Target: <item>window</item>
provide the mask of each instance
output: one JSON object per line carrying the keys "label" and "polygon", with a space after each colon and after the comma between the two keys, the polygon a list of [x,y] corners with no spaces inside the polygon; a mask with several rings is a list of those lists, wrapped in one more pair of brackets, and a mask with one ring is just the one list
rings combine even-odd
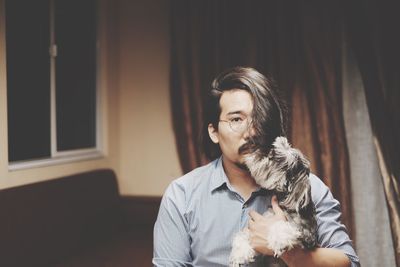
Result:
{"label": "window", "polygon": [[73,0],[5,0],[6,23],[7,85],[8,120],[8,151],[10,166],[24,166],[19,163],[30,161],[30,165],[55,159],[68,158],[85,155],[99,155],[97,88],[97,5],[96,0],[77,1]]}

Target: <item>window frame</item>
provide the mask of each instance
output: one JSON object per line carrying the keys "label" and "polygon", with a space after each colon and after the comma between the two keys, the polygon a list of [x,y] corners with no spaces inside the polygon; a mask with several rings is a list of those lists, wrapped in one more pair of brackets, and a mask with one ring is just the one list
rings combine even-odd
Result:
{"label": "window frame", "polygon": [[[89,148],[75,149],[63,151],[57,151],[57,137],[56,98],[56,63],[55,56],[57,48],[55,42],[54,15],[55,11],[54,6],[54,0],[50,0],[50,22],[50,38],[49,46],[50,68],[50,132],[50,155],[48,158],[24,160],[20,161],[8,162],[8,170],[13,171],[41,167],[57,165],[67,163],[103,158],[104,156],[103,138],[102,131],[102,110],[101,106],[102,102],[102,95],[100,75],[102,71],[100,62],[102,61],[101,54],[102,47],[100,42],[102,33],[101,29],[103,24],[100,18],[100,13],[103,7],[103,1],[97,0],[96,13],[96,76],[95,87],[96,97],[95,101],[96,105],[96,115],[95,117],[96,127],[95,131],[96,135],[96,146]],[[5,23],[5,16],[1,19],[1,23]],[[5,1],[3,1],[3,7],[5,7]]]}

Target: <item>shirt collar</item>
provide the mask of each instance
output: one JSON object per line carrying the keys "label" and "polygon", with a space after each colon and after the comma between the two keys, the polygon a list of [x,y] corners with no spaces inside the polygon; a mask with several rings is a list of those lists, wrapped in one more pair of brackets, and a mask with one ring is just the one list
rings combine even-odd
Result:
{"label": "shirt collar", "polygon": [[[227,188],[232,191],[234,191],[224,170],[222,162],[222,156],[215,160],[215,171],[213,172],[213,176],[211,180],[210,187],[210,192],[212,193],[217,190],[223,188]],[[254,195],[264,195],[269,191],[261,187],[260,187],[253,192]]]}
{"label": "shirt collar", "polygon": [[222,163],[222,156],[218,158],[215,163],[215,171],[213,172],[213,176],[211,180],[210,187],[210,191],[211,193],[216,190],[228,185],[230,185],[229,182],[229,181],[225,173]]}

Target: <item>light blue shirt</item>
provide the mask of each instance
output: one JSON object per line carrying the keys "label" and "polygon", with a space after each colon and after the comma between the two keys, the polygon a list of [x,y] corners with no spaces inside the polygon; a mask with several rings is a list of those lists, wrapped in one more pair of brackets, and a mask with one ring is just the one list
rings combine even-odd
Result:
{"label": "light blue shirt", "polygon": [[[204,166],[196,169],[171,183],[163,196],[154,230],[154,247],[153,262],[154,266],[163,267],[192,266],[201,267],[227,266],[234,235],[247,225],[249,210],[255,210],[262,215],[271,205],[271,192],[261,188],[252,193],[251,197],[246,201],[240,196],[230,184],[222,165],[222,159],[220,158]],[[340,249],[348,256],[354,266],[359,266],[359,261],[347,233],[344,225],[340,223],[340,206],[338,201],[334,198],[326,185],[317,176],[310,174],[312,198],[316,208],[318,228],[318,242],[321,247]],[[259,256],[250,266],[265,266],[266,256]]]}

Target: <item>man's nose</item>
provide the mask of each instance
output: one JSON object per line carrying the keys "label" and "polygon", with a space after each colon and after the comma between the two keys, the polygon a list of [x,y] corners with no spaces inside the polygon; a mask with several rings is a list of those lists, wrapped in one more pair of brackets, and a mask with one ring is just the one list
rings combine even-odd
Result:
{"label": "man's nose", "polygon": [[253,126],[251,125],[244,131],[243,136],[243,138],[246,139],[246,140],[255,135],[255,130]]}

